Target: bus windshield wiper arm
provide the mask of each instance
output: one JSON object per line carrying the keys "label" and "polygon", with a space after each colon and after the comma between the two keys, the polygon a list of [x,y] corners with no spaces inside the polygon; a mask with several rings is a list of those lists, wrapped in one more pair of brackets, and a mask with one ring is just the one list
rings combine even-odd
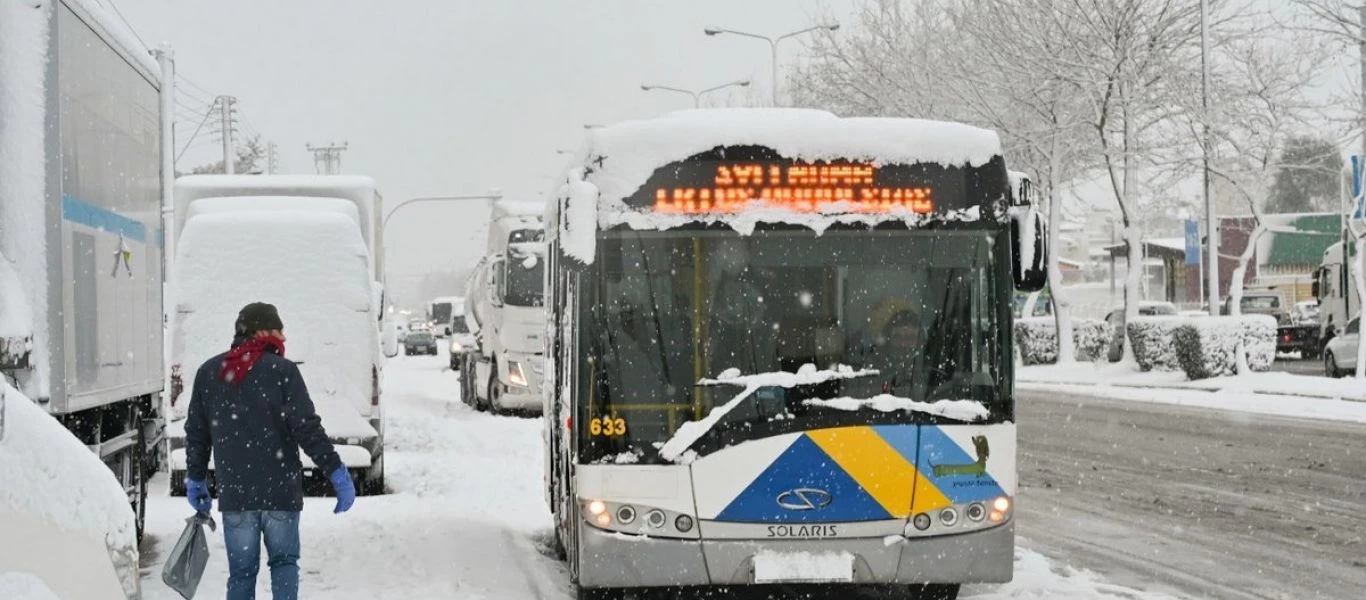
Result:
{"label": "bus windshield wiper arm", "polygon": [[743,391],[721,406],[713,409],[704,419],[683,424],[660,449],[660,456],[666,460],[675,461],[699,439],[705,435],[723,418],[737,406],[761,388],[768,387],[790,388],[805,385],[813,385],[841,379],[851,379],[876,375],[880,372],[872,369],[857,370],[841,364],[830,370],[819,370],[812,364],[806,364],[793,373],[781,371],[748,375],[741,375],[737,369],[729,369],[715,379],[701,379],[697,385],[706,386],[717,386],[722,385],[744,387]]}

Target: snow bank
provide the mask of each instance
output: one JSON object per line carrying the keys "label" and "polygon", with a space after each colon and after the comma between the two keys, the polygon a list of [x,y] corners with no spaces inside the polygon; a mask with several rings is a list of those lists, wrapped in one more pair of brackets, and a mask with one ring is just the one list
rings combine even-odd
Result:
{"label": "snow bank", "polygon": [[931,402],[921,402],[886,394],[881,394],[871,398],[859,399],[846,397],[831,399],[809,399],[802,402],[807,405],[850,411],[868,408],[882,412],[920,412],[967,422],[971,422],[986,418],[990,414],[988,409],[979,402],[970,400],[942,400]]}
{"label": "snow bank", "polygon": [[844,365],[839,365],[830,370],[819,370],[812,364],[805,364],[796,373],[784,372],[774,372],[746,375],[741,375],[738,369],[727,369],[715,379],[701,379],[698,385],[722,385],[742,387],[743,391],[723,405],[715,408],[701,420],[684,423],[660,449],[660,456],[666,460],[676,461],[699,439],[704,436],[726,415],[761,388],[766,387],[777,387],[790,388],[802,385],[812,385],[840,379],[849,379],[877,375],[877,370],[856,370]]}
{"label": "snow bank", "polygon": [[[1057,351],[1058,347],[1055,317],[1029,317],[1014,320],[1015,343],[1020,353],[1024,365],[1052,364],[1057,361]],[[1073,332],[1074,354],[1076,360],[1086,362],[1105,360],[1107,356],[1107,351],[1114,334],[1113,327],[1102,319],[1073,319]]]}
{"label": "snow bank", "polygon": [[1127,334],[1132,345],[1136,360],[1143,371],[1173,371],[1182,369],[1175,347],[1174,336],[1176,330],[1192,320],[1179,317],[1139,317],[1127,323]]}
{"label": "snow bank", "polygon": [[[367,250],[355,221],[333,209],[323,210],[287,210],[215,212],[190,218],[178,243],[174,285],[177,302],[171,360],[182,366],[187,394],[193,393],[193,375],[205,360],[230,348],[237,312],[249,302],[262,301],[277,305],[288,335],[286,357],[303,363],[299,366],[330,435],[341,437],[371,437],[376,433],[360,415],[369,413],[373,361],[378,359],[378,333],[373,314]],[[174,416],[182,418],[190,397],[185,395],[174,403]],[[334,200],[335,206],[352,208],[345,200]],[[317,201],[311,200],[298,205],[311,208]]]}
{"label": "snow bank", "polygon": [[32,574],[15,572],[8,573],[0,572],[0,597],[9,600],[61,600],[42,580]]}
{"label": "snow bank", "polygon": [[1275,357],[1277,326],[1275,318],[1267,315],[1245,315],[1197,318],[1190,319],[1174,332],[1175,350],[1183,371],[1193,380],[1238,374],[1239,351],[1252,371],[1268,371]]}
{"label": "snow bank", "polygon": [[631,121],[590,130],[587,158],[604,157],[612,162],[609,169],[598,171],[592,179],[601,192],[604,204],[614,204],[636,192],[658,167],[722,146],[755,145],[769,147],[787,158],[808,161],[839,159],[872,160],[880,164],[930,162],[945,164],[980,166],[1002,152],[997,133],[963,124],[914,119],[840,118],[828,112],[802,109],[709,109],[676,112],[657,119]]}
{"label": "snow bank", "polygon": [[[0,252],[12,262],[25,305],[42,313],[32,314],[19,326],[33,335],[33,363],[40,365],[34,380],[25,386],[25,391],[34,397],[46,397],[48,393],[48,331],[46,315],[47,299],[47,249],[45,236],[46,162],[46,79],[48,36],[53,7],[50,0],[41,2],[0,2],[0,183]],[[0,292],[13,297],[15,288],[8,282],[0,282]]]}
{"label": "snow bank", "polygon": [[1094,573],[1065,565],[1054,565],[1047,557],[1027,549],[1017,548],[1015,552],[1014,578],[1011,582],[997,586],[965,586],[962,597],[980,600],[1177,600],[1171,596],[1163,593],[1135,590],[1106,582]]}
{"label": "snow bank", "polygon": [[[0,514],[9,513],[33,517],[56,530],[78,533],[104,541],[116,571],[132,577],[124,581],[125,590],[133,597],[137,584],[138,554],[134,516],[123,489],[107,466],[58,422],[25,396],[0,379],[0,394],[4,395],[5,434],[0,443]],[[62,560],[57,555],[50,560]]]}

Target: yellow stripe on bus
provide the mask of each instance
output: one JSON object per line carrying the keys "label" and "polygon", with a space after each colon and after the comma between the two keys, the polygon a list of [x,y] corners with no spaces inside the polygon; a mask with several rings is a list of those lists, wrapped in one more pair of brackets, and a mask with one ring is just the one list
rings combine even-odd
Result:
{"label": "yellow stripe on bus", "polygon": [[914,467],[870,427],[850,427],[807,432],[807,436],[813,441],[890,514],[896,518],[907,518],[912,502],[912,494],[919,480]]}

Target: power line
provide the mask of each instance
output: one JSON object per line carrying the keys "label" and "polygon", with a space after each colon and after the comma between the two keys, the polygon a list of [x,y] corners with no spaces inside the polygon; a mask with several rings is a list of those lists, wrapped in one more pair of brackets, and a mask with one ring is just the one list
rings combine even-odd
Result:
{"label": "power line", "polygon": [[212,100],[208,99],[193,91],[193,89],[185,86],[177,85],[176,90],[186,98],[192,101],[207,105],[212,103]]}
{"label": "power line", "polygon": [[176,156],[175,162],[177,162],[189,148],[209,118],[212,113],[211,111],[205,113],[205,114],[184,148]]}
{"label": "power line", "polygon": [[183,75],[178,75],[178,79],[189,86],[210,97],[216,98],[219,95],[198,84]]}
{"label": "power line", "polygon": [[104,4],[108,6],[125,26],[143,46],[145,50],[151,48],[140,36],[137,31],[128,21],[121,12],[113,0],[100,0],[102,4]]}

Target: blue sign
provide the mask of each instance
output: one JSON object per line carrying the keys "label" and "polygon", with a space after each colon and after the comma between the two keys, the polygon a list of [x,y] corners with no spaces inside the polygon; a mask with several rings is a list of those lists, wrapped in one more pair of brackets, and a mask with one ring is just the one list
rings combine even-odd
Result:
{"label": "blue sign", "polygon": [[1201,256],[1201,243],[1199,221],[1189,219],[1185,221],[1185,252],[1187,265],[1196,265],[1200,264]]}
{"label": "blue sign", "polygon": [[1362,190],[1362,165],[1361,156],[1354,155],[1350,157],[1352,176],[1352,197],[1356,205],[1356,209],[1353,215],[1353,219],[1361,219],[1366,218],[1366,199],[1363,199]]}

